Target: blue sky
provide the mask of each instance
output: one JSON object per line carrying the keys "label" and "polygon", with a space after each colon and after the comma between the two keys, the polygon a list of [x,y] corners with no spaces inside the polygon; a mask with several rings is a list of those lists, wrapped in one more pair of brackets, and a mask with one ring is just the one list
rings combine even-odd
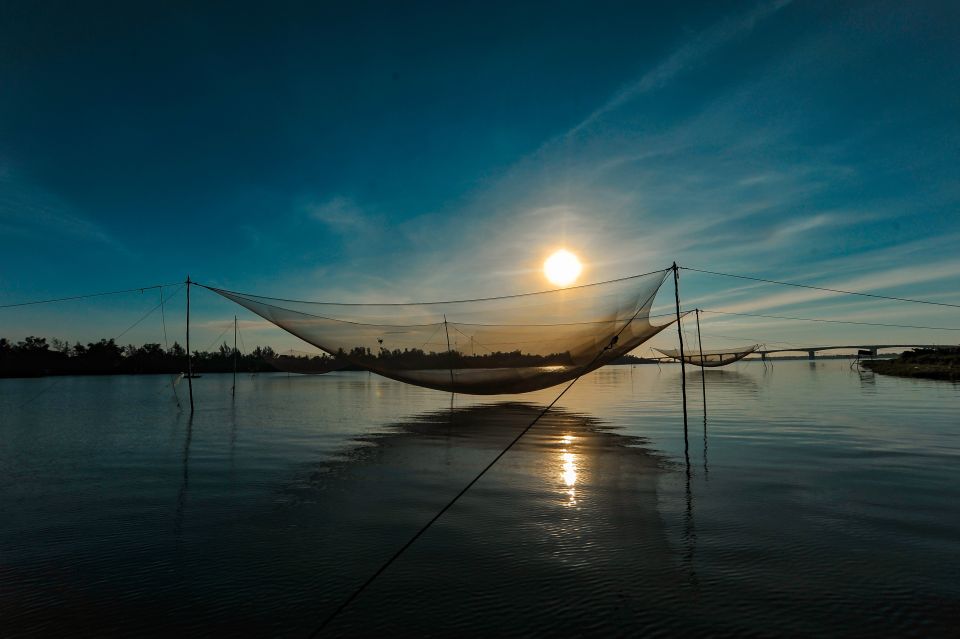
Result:
{"label": "blue sky", "polygon": [[[314,3],[125,6],[91,3],[4,3],[0,15],[0,303],[179,281],[188,273],[201,282],[278,296],[347,301],[433,299],[544,289],[539,265],[552,250],[564,245],[586,261],[585,281],[603,280],[678,264],[960,304],[960,117],[960,5],[952,2],[776,2],[683,3],[478,3],[474,5]],[[684,273],[682,289],[686,305],[748,312],[960,327],[957,309],[877,302]],[[0,312],[0,334],[17,339],[29,333],[83,340],[116,335],[157,302],[155,292]],[[957,343],[960,333],[809,324],[711,315],[703,328],[711,348],[739,341]],[[197,343],[212,340],[238,309],[206,292],[197,291]],[[241,310],[250,341],[303,348]],[[121,341],[161,341],[159,319],[151,317]],[[168,310],[171,339],[182,332],[182,293]]]}

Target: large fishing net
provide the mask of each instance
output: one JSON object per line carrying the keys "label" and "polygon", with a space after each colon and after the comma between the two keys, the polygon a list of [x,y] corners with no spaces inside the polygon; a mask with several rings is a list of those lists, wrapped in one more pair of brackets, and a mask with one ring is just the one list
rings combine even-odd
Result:
{"label": "large fishing net", "polygon": [[528,294],[463,301],[387,304],[350,304],[286,300],[207,287],[330,354],[337,360],[400,381],[439,390],[472,394],[493,394],[530,392],[559,384],[607,364],[639,346],[671,323],[656,326],[650,323],[650,310],[655,296],[670,269],[607,282]]}
{"label": "large fishing net", "polygon": [[[706,367],[718,367],[727,365],[742,359],[760,348],[759,343],[741,348],[729,349],[708,350],[700,351],[695,349],[683,351],[683,359],[685,363]],[[665,356],[678,361],[682,358],[678,350],[657,348],[657,350]]]}

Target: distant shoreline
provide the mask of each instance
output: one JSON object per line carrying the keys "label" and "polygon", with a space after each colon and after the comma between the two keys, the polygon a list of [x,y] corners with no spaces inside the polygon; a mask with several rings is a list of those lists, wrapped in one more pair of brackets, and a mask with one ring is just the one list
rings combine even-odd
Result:
{"label": "distant shoreline", "polygon": [[[357,347],[348,352],[341,350],[336,354],[278,353],[269,347],[257,347],[244,354],[223,342],[214,352],[192,351],[192,372],[196,374],[278,372],[301,374],[322,374],[336,370],[362,371],[393,367],[411,370],[448,368],[465,369],[565,365],[571,364],[570,353],[556,353],[548,355],[514,352],[495,352],[478,355],[450,352],[427,352],[417,349],[373,352],[367,348]],[[82,345],[32,336],[16,343],[0,337],[0,378],[28,378],[77,376],[181,374],[187,370],[187,351],[176,342],[167,349],[155,344],[121,346],[112,339]],[[953,366],[960,357],[960,349],[941,349],[936,351],[917,351],[903,354],[898,360],[910,356],[910,366],[884,366],[880,361],[866,366],[881,373],[941,379],[957,379]],[[625,354],[605,365],[678,364],[675,360],[657,360]],[[751,357],[740,360],[746,362],[771,362],[809,359],[804,354],[765,358]],[[821,355],[810,361],[852,359],[853,355]],[[941,361],[944,356],[954,359]]]}
{"label": "distant shoreline", "polygon": [[864,367],[876,373],[893,376],[912,378],[920,378],[950,381],[960,381],[960,349],[954,348],[939,350],[918,350],[905,352],[898,358],[891,360],[869,360],[862,363]]}
{"label": "distant shoreline", "polygon": [[[57,377],[152,376],[185,374],[185,369],[169,370],[86,370],[70,370],[22,371],[15,373],[6,372],[0,373],[0,379],[33,379]],[[301,375],[315,375],[333,372],[364,372],[368,369],[353,365],[349,365],[331,370],[312,372],[280,369],[263,360],[256,369],[248,364],[237,368],[237,374],[283,373]],[[228,375],[234,372],[231,368],[218,368],[202,367],[194,365],[194,373],[200,377],[208,375]],[[633,360],[624,361],[618,360],[604,366],[658,365],[655,360],[637,358]],[[768,357],[766,361],[770,363],[792,361],[808,361],[807,356],[787,356],[785,357]],[[856,358],[851,355],[827,355],[811,361],[832,360],[848,360]],[[678,366],[680,361],[666,360],[659,362],[659,366]],[[738,363],[763,363],[760,358],[741,359]],[[886,364],[890,360],[872,360],[863,364]],[[726,367],[711,370],[723,372]],[[912,377],[922,377],[925,375],[904,375]],[[885,371],[877,370],[878,373],[891,374]],[[691,363],[691,369],[699,368]]]}
{"label": "distant shoreline", "polygon": [[913,364],[891,360],[870,360],[863,363],[864,367],[876,373],[892,376],[915,378],[921,378],[952,381],[960,381],[960,367],[952,367],[947,365],[925,364]]}

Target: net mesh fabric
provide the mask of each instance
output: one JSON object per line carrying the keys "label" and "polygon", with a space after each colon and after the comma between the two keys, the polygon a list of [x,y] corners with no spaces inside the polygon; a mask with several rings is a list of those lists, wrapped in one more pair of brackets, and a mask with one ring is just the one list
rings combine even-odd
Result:
{"label": "net mesh fabric", "polygon": [[390,304],[346,304],[279,299],[209,287],[205,287],[243,306],[285,330],[341,360],[392,379],[429,388],[467,394],[526,393],[559,384],[597,368],[633,350],[671,323],[657,326],[650,323],[650,307],[669,269],[608,282],[529,294],[464,301]]}
{"label": "net mesh fabric", "polygon": [[335,371],[343,368],[348,364],[324,353],[320,354],[303,352],[291,349],[280,353],[271,353],[264,358],[265,362],[280,371],[304,375],[317,375]]}
{"label": "net mesh fabric", "polygon": [[[706,367],[720,367],[740,360],[760,348],[759,343],[739,348],[708,350],[702,351],[702,360],[700,350],[685,351],[683,358],[685,363]],[[673,349],[662,349],[655,349],[665,356],[680,361],[680,351]]]}

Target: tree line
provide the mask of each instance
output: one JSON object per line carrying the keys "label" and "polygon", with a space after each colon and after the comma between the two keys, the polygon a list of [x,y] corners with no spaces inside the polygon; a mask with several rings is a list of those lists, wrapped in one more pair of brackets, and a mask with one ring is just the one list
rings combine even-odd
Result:
{"label": "tree line", "polygon": [[[0,377],[24,377],[52,375],[141,374],[176,373],[186,371],[187,364],[186,350],[177,342],[165,349],[160,344],[150,343],[138,347],[133,345],[120,346],[112,339],[104,339],[84,345],[78,342],[72,345],[56,338],[49,341],[45,338],[31,336],[22,341],[15,343],[0,337]],[[270,363],[277,356],[270,347],[258,347],[249,353],[235,353],[232,347],[222,344],[216,352],[193,351],[193,366],[194,373],[232,372],[236,361],[237,370],[244,372],[263,372],[280,370]]]}
{"label": "tree line", "polygon": [[[344,362],[344,368],[398,370],[477,369],[552,366],[568,366],[575,364],[570,352],[560,352],[543,355],[522,352],[518,350],[468,354],[455,349],[439,352],[422,350],[418,348],[390,350],[382,347],[376,352],[368,348],[359,346],[347,351],[340,349],[330,360],[335,363]],[[620,364],[655,363],[655,360],[650,360],[626,354],[608,363]]]}
{"label": "tree line", "polygon": [[[391,369],[484,368],[562,365],[571,364],[569,353],[534,355],[515,351],[468,355],[455,351],[436,353],[418,349],[390,350],[383,348],[378,352],[359,346],[348,351],[340,350],[334,355],[293,355],[279,354],[270,347],[257,347],[245,354],[224,343],[214,352],[192,351],[192,371],[197,374],[233,372],[266,372],[323,373],[335,370]],[[187,352],[177,341],[167,349],[156,343],[120,346],[112,339],[82,344],[32,336],[15,343],[0,337],[0,377],[30,377],[50,375],[159,374],[174,374],[187,371]],[[653,361],[626,355],[611,363],[618,364],[647,363]]]}

